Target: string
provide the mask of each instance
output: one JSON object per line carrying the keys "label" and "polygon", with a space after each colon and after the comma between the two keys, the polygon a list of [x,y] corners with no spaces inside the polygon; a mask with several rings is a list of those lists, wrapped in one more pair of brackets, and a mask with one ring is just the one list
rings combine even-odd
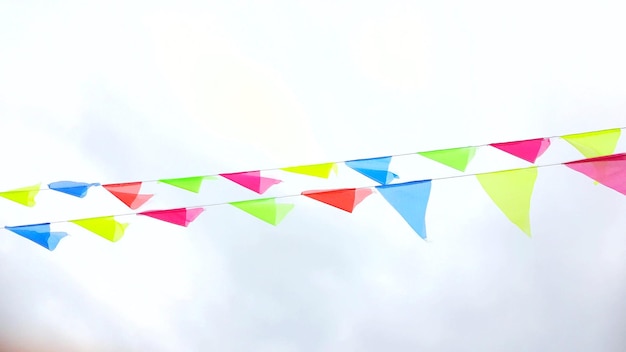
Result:
{"label": "string", "polygon": [[[324,162],[312,164],[291,166],[286,167],[270,168],[255,170],[260,172],[275,171],[281,170],[285,168],[291,168],[314,165],[325,164],[340,164],[350,161],[374,159],[384,157],[400,157],[441,150],[454,149],[458,148],[447,148],[428,151],[405,153],[366,158]],[[217,177],[221,174],[229,174],[227,173],[216,173],[218,174],[202,175],[188,176],[137,181],[133,181],[110,183],[104,185],[116,184],[137,183],[157,183],[163,180],[172,180],[190,178],[206,178]],[[626,127],[621,127],[619,128],[615,128],[592,131],[562,135],[557,135],[546,137],[542,137],[526,139],[524,140],[541,139],[556,139],[571,135],[593,133],[599,133],[615,129],[624,130]],[[493,144],[517,142],[522,140],[506,142],[498,142],[469,146],[459,148],[480,148],[487,147]],[[31,192],[34,190],[8,190],[0,193],[16,193]],[[104,184],[96,183],[87,183],[90,185],[96,187],[100,187]],[[49,191],[54,189],[41,187],[38,191]],[[228,172],[231,173],[240,173],[243,171],[237,171],[239,172]],[[242,172],[251,172],[249,171],[244,171]]]}
{"label": "string", "polygon": [[[595,158],[589,158],[566,162],[540,165],[536,165],[520,168],[516,168],[494,171],[447,176],[433,178],[408,181],[400,183],[389,184],[384,186],[400,186],[420,181],[441,181],[488,174],[526,170],[536,168],[538,169],[564,165],[569,163],[578,162]],[[278,196],[267,198],[248,199],[240,201],[222,202],[188,206],[180,209],[208,208],[217,206],[221,206],[239,202],[251,201],[267,199],[283,199],[299,197],[303,196],[306,191],[301,193]],[[102,217],[124,217],[137,215],[146,211],[135,211],[137,212],[132,212],[100,216],[70,220],[63,220],[47,222],[51,224],[67,223],[73,221],[90,219]],[[354,190],[367,189],[374,189],[382,185],[368,185],[370,186],[355,187],[351,188],[347,187],[341,189],[356,189]],[[162,209],[160,210],[150,210],[148,212],[174,210],[172,209]],[[331,189],[329,190],[322,190],[316,192],[328,192],[340,189]],[[615,155],[626,155],[626,153],[614,154]],[[5,228],[14,226],[2,226]],[[29,225],[21,225],[25,227]]]}

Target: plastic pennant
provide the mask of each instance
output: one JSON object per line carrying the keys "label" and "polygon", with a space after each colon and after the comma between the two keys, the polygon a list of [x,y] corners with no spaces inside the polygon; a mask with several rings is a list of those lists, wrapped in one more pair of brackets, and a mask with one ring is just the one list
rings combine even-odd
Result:
{"label": "plastic pennant", "polygon": [[537,139],[534,139],[519,141],[500,143],[494,143],[489,145],[531,163],[535,163],[536,159],[540,157],[548,148],[551,144],[551,140],[548,138],[541,138]]}
{"label": "plastic pennant", "polygon": [[12,190],[10,191],[0,192],[0,197],[2,197],[12,201],[23,205],[29,207],[34,207],[36,203],[35,199],[39,192],[41,188],[41,183],[36,185],[30,186]]}
{"label": "plastic pennant", "polygon": [[511,222],[520,228],[529,237],[531,237],[530,212],[531,199],[538,172],[536,167],[502,171],[481,174],[477,174],[476,177],[483,188],[492,200]]}
{"label": "plastic pennant", "polygon": [[612,155],[594,158],[586,159],[565,163],[564,165],[571,169],[581,173],[601,184],[614,190],[622,194],[626,195],[626,153]]}
{"label": "plastic pennant", "polygon": [[337,172],[337,165],[334,163],[325,163],[321,164],[317,164],[291,167],[283,168],[280,170],[306,175],[323,178],[329,178],[331,171]]}
{"label": "plastic pennant", "polygon": [[49,189],[70,195],[80,198],[84,198],[87,194],[90,187],[95,187],[101,185],[98,183],[89,183],[69,181],[59,181],[48,184]]}
{"label": "plastic pennant", "polygon": [[72,220],[70,222],[82,227],[89,231],[102,237],[112,242],[118,242],[123,236],[125,231],[128,226],[128,223],[121,223],[115,220],[114,216],[106,216],[104,217],[90,218],[86,219]]}
{"label": "plastic pennant", "polygon": [[388,156],[389,157],[381,157],[375,158],[354,160],[345,162],[346,166],[347,166],[367,177],[381,184],[388,184],[399,177],[397,175],[388,171],[389,165],[392,158]]}
{"label": "plastic pennant", "polygon": [[130,183],[110,184],[102,186],[107,190],[130,208],[134,210],[140,207],[153,197],[153,194],[139,194],[142,184],[142,182],[134,182]]}
{"label": "plastic pennant", "polygon": [[51,251],[55,250],[60,240],[69,235],[65,232],[51,232],[50,227],[50,223],[43,223],[39,224],[28,225],[9,227],[7,226],[4,228],[32,241]]}
{"label": "plastic pennant", "polygon": [[462,147],[460,148],[454,148],[434,151],[420,152],[418,154],[462,172],[464,172],[476,153],[476,147]]}
{"label": "plastic pennant", "polygon": [[621,129],[617,128],[618,129],[613,129],[583,133],[567,135],[560,137],[576,148],[581,154],[587,158],[592,158],[609,155],[613,154],[619,140],[621,133]]}
{"label": "plastic pennant", "polygon": [[177,225],[181,226],[186,227],[198,217],[204,210],[204,208],[184,208],[164,210],[146,211],[137,214],[142,215],[150,217]]}
{"label": "plastic pennant", "polygon": [[283,204],[276,203],[275,198],[266,198],[262,199],[250,200],[245,201],[231,202],[230,204],[270,224],[275,226],[279,224],[294,207],[294,204],[289,203]]}
{"label": "plastic pennant", "polygon": [[268,190],[272,186],[280,183],[283,181],[276,179],[272,178],[262,177],[260,171],[248,171],[250,172],[227,173],[221,174],[219,175],[227,179],[253,191],[259,194],[262,194]]}
{"label": "plastic pennant", "polygon": [[386,200],[404,219],[419,236],[423,239],[427,239],[425,220],[426,212],[431,190],[431,179],[397,184],[376,186],[376,188]]}
{"label": "plastic pennant", "polygon": [[197,176],[193,177],[189,177],[168,179],[162,179],[158,181],[164,183],[165,183],[175,187],[179,188],[195,193],[199,193],[204,180],[212,180],[217,179],[217,177],[211,176]]}
{"label": "plastic pennant", "polygon": [[355,207],[366,198],[374,192],[369,188],[348,188],[346,189],[310,191],[306,191],[301,193],[303,195],[318,201],[332,206],[350,213],[352,213]]}

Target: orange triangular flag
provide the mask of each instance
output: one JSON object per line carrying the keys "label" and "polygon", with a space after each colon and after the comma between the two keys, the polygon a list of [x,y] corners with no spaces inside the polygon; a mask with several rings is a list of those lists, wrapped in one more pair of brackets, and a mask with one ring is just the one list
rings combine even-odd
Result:
{"label": "orange triangular flag", "polygon": [[368,188],[352,188],[348,189],[325,190],[319,191],[306,191],[301,194],[308,197],[351,213],[357,205],[367,197],[373,193],[372,189]]}
{"label": "orange triangular flag", "polygon": [[130,183],[108,184],[102,186],[107,190],[130,208],[134,210],[138,208],[148,201],[149,199],[153,197],[153,194],[139,194],[142,182],[132,182]]}

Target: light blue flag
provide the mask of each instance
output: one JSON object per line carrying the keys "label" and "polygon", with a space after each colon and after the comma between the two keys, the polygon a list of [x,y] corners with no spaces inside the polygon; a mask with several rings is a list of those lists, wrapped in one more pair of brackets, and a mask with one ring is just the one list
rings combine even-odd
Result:
{"label": "light blue flag", "polygon": [[422,180],[390,185],[384,185],[376,187],[383,196],[405,220],[411,227],[421,238],[426,239],[425,215],[431,189],[431,180]]}
{"label": "light blue flag", "polygon": [[48,187],[53,190],[57,191],[77,197],[81,198],[85,197],[90,187],[95,186],[101,186],[97,183],[89,183],[69,181],[60,181],[54,182],[49,184]]}
{"label": "light blue flag", "polygon": [[50,232],[50,223],[43,223],[41,224],[27,225],[11,227],[5,227],[6,229],[26,238],[52,251],[56,248],[60,240],[68,235],[66,232]]}
{"label": "light blue flag", "polygon": [[369,178],[381,184],[385,185],[398,178],[398,175],[388,171],[388,168],[392,157],[379,157],[377,158],[353,160],[344,162],[346,165],[351,168]]}

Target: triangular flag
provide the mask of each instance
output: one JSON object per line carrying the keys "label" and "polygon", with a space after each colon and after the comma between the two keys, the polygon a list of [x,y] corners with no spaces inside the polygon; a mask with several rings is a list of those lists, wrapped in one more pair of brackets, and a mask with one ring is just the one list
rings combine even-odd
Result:
{"label": "triangular flag", "polygon": [[348,189],[325,190],[317,191],[305,191],[300,194],[343,210],[351,214],[356,206],[367,197],[373,193],[372,189],[368,188],[352,188]]}
{"label": "triangular flag", "polygon": [[535,182],[538,174],[538,171],[536,167],[502,171],[480,174],[475,175],[482,187],[497,206],[507,217],[512,222],[530,237],[531,236],[530,215],[530,204]]}
{"label": "triangular flag", "polygon": [[184,227],[186,227],[198,217],[204,210],[203,208],[181,208],[177,209],[162,210],[150,211],[146,211],[137,214],[139,215],[143,215]]}
{"label": "triangular flag", "polygon": [[104,217],[91,218],[85,219],[73,220],[69,221],[80,226],[110,241],[115,242],[123,238],[124,232],[128,225],[128,223],[120,223],[112,216],[106,216]]}
{"label": "triangular flag", "polygon": [[419,152],[418,154],[460,171],[463,172],[466,170],[467,166],[473,158],[476,152],[477,147],[463,147],[459,148],[455,148],[423,152]]}
{"label": "triangular flag", "polygon": [[397,184],[376,186],[377,189],[387,201],[405,220],[418,235],[423,239],[427,238],[425,223],[425,218],[427,206],[429,200],[431,188],[431,179]]}
{"label": "triangular flag", "polygon": [[201,187],[204,180],[211,179],[217,179],[213,176],[196,176],[194,177],[190,177],[167,179],[162,179],[158,181],[164,183],[195,193],[199,193]]}
{"label": "triangular flag", "polygon": [[38,224],[18,226],[10,227],[6,226],[5,228],[38,244],[52,251],[56,248],[60,240],[68,235],[66,232],[50,232],[50,223],[41,223],[43,224]]}
{"label": "triangular flag", "polygon": [[626,153],[622,153],[613,155],[581,160],[565,163],[564,165],[587,176],[592,179],[600,183],[625,195],[626,195]]}
{"label": "triangular flag", "polygon": [[351,168],[369,178],[381,184],[387,184],[398,178],[398,175],[388,171],[388,168],[392,157],[379,157],[377,158],[363,159],[348,161],[344,163]]}
{"label": "triangular flag", "polygon": [[53,190],[70,195],[80,198],[85,197],[90,187],[98,186],[101,184],[95,183],[89,183],[69,181],[59,181],[48,184],[48,187]]}
{"label": "triangular flag", "polygon": [[547,150],[551,143],[550,138],[540,138],[538,139],[534,139],[501,143],[494,143],[490,145],[494,147],[531,163],[535,163],[536,159],[542,155]]}
{"label": "triangular flag", "polygon": [[301,166],[296,166],[292,167],[282,168],[282,170],[290,172],[295,173],[312,176],[323,178],[329,178],[330,174],[332,170],[337,171],[337,167],[335,163],[324,163],[322,164],[307,165]]}
{"label": "triangular flag", "polygon": [[272,186],[276,184],[283,182],[277,179],[272,178],[262,177],[260,171],[251,171],[247,172],[229,173],[221,174],[219,175],[230,180],[257,193],[262,194],[268,189]]}
{"label": "triangular flag", "polygon": [[134,182],[130,183],[111,184],[103,185],[104,188],[120,200],[130,208],[134,210],[138,208],[148,201],[148,200],[154,196],[151,194],[139,194],[142,182]]}
{"label": "triangular flag", "polygon": [[278,225],[290,211],[294,208],[294,204],[280,204],[276,203],[275,198],[265,198],[263,199],[249,200],[245,201],[231,202],[230,204],[272,225]]}
{"label": "triangular flag", "polygon": [[36,205],[35,198],[39,192],[41,187],[41,183],[36,185],[30,186],[12,190],[10,191],[0,192],[0,197],[3,197],[7,199],[29,207],[32,207]]}
{"label": "triangular flag", "polygon": [[621,129],[614,129],[567,135],[561,137],[573,146],[587,158],[592,158],[602,156],[610,155],[614,153],[616,146],[621,134]]}

